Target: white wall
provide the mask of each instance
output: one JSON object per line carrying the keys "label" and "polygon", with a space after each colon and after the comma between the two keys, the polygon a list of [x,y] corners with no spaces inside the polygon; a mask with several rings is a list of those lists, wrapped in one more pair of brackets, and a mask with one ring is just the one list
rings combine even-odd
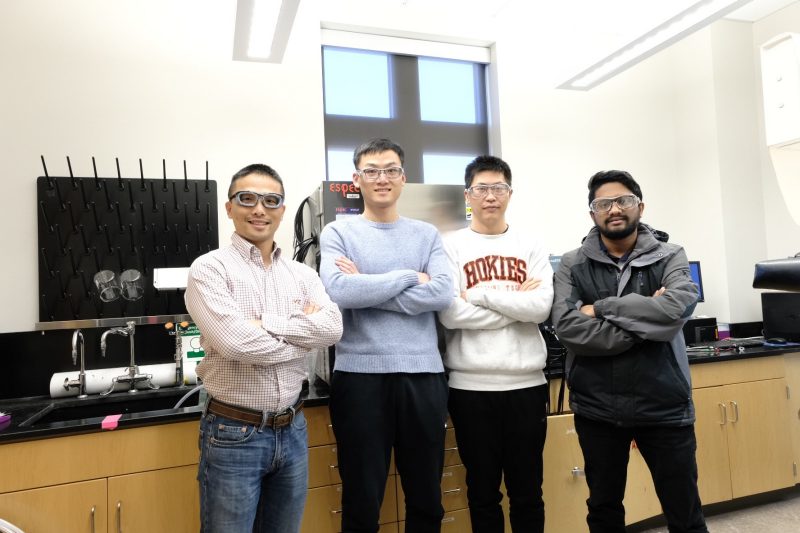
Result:
{"label": "white wall", "polygon": [[725,272],[727,285],[722,287],[729,297],[730,312],[729,320],[733,322],[760,320],[760,292],[751,288],[755,262],[766,258],[764,210],[760,195],[753,193],[760,188],[760,172],[758,122],[758,101],[755,84],[746,81],[761,79],[755,65],[752,44],[752,24],[739,22],[728,22],[713,26],[711,33],[712,45],[715,51],[713,63],[715,104],[720,176],[722,240],[725,255],[715,259],[720,269],[712,273]]}
{"label": "white wall", "polygon": [[[800,252],[800,225],[795,223],[786,207],[787,201],[795,205],[800,204],[800,198],[784,198],[780,191],[772,162],[766,147],[764,129],[764,115],[761,100],[761,79],[759,74],[756,91],[759,101],[757,109],[759,125],[759,145],[761,184],[764,204],[767,208],[765,214],[766,257],[771,258],[788,257]],[[785,32],[800,33],[800,2],[794,2],[785,8],[764,19],[754,26],[753,42],[756,65],[760,65],[759,46],[779,34]],[[800,179],[800,168],[797,168],[793,179]]]}
{"label": "white wall", "polygon": [[[97,158],[100,175],[115,176],[114,156],[120,158],[123,176],[138,177],[138,158],[142,158],[147,177],[161,177],[161,158],[167,158],[169,178],[182,178],[182,161],[186,159],[190,176],[203,177],[205,160],[209,161],[211,176],[219,182],[220,207],[231,175],[246,164],[263,161],[275,167],[287,181],[289,211],[324,178],[319,22],[311,13],[314,2],[301,2],[291,42],[282,65],[231,61],[236,1],[230,0],[128,0],[109,2],[104,0],[0,2],[0,176],[5,194],[0,199],[1,246],[11,259],[2,262],[0,331],[31,330],[38,317],[35,177],[43,175],[39,155],[45,155],[51,175],[67,175],[66,155],[70,155],[76,175],[92,176],[91,155]],[[227,242],[232,228],[221,210],[220,242]],[[285,223],[280,236],[283,245],[291,247],[290,223]]]}
{"label": "white wall", "polygon": [[[576,246],[591,225],[586,206],[586,181],[597,169],[628,169],[642,184],[646,204],[645,221],[668,232],[694,258],[703,262],[707,301],[697,311],[726,320],[759,320],[761,307],[750,297],[739,298],[735,293],[751,291],[745,271],[757,260],[781,250],[781,242],[771,233],[783,223],[763,155],[755,163],[747,153],[757,121],[753,70],[737,66],[726,50],[753,49],[751,26],[724,22],[691,37],[591,91],[575,92],[554,90],[557,80],[544,76],[544,66],[559,62],[553,48],[533,39],[525,22],[527,2],[512,2],[496,21],[464,20],[469,16],[425,18],[364,8],[363,2],[352,2],[352,10],[333,9],[325,0],[303,0],[282,65],[231,61],[235,0],[204,0],[31,0],[0,3],[0,177],[5,194],[0,199],[1,248],[10,257],[0,265],[0,331],[28,330],[37,320],[36,177],[42,174],[39,155],[45,154],[51,175],[66,175],[65,155],[70,155],[77,175],[91,175],[91,156],[96,156],[101,174],[115,175],[114,158],[119,156],[124,176],[138,176],[138,157],[144,159],[146,175],[159,175],[161,158],[167,157],[169,177],[181,177],[184,158],[191,176],[201,177],[205,160],[220,185],[220,206],[230,175],[246,164],[263,161],[275,167],[286,179],[288,216],[277,236],[284,248],[291,246],[291,218],[297,205],[324,177],[324,156],[319,21],[393,27],[398,31],[443,34],[495,41],[497,109],[492,138],[502,140],[498,149],[514,170],[515,192],[510,220],[544,236],[556,254]],[[764,215],[768,246],[730,252],[741,236],[764,241]],[[752,199],[762,193],[752,173],[763,175],[765,208]],[[727,207],[731,199],[749,211],[743,220]],[[225,221],[219,234],[225,245],[233,227]],[[793,7],[791,23],[800,26],[800,15]],[[739,105],[748,105],[742,114],[728,116]],[[756,24],[755,35],[770,33]]]}

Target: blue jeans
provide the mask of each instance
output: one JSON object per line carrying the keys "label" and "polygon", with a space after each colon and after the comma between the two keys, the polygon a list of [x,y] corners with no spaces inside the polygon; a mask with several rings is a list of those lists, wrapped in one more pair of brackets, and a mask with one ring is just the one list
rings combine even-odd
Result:
{"label": "blue jeans", "polygon": [[201,455],[198,471],[200,494],[201,533],[249,533],[253,532],[290,533],[299,531],[306,497],[308,473],[307,422],[301,411],[288,426],[276,429],[264,428],[261,432],[254,426],[206,412],[201,422],[199,444]]}

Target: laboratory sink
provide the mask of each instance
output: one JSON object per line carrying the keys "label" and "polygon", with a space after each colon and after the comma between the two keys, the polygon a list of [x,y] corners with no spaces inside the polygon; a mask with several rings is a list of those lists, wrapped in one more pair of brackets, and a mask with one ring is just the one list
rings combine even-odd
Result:
{"label": "laboratory sink", "polygon": [[[193,389],[189,387],[174,387],[155,390],[144,390],[133,393],[123,392],[113,393],[107,397],[92,396],[82,399],[74,398],[54,400],[22,422],[18,427],[29,427],[58,422],[69,422],[123,414],[141,413],[166,409],[172,409],[182,397]],[[196,391],[182,403],[181,407],[192,407],[198,405],[199,395]]]}

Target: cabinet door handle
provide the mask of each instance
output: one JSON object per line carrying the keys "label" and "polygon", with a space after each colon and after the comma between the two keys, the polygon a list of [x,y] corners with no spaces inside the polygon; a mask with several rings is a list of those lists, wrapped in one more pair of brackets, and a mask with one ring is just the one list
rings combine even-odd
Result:
{"label": "cabinet door handle", "polygon": [[92,506],[90,513],[90,517],[91,533],[95,533],[95,518],[96,506]]}
{"label": "cabinet door handle", "polygon": [[116,519],[117,533],[122,533],[121,521],[122,507],[121,501],[117,501],[116,512]]}
{"label": "cabinet door handle", "polygon": [[461,488],[460,487],[458,488],[443,490],[442,493],[444,495],[453,494],[457,494],[461,492]]}
{"label": "cabinet door handle", "polygon": [[337,466],[339,465],[329,465],[329,468],[333,470],[340,468]]}
{"label": "cabinet door handle", "polygon": [[739,421],[739,410],[738,405],[736,401],[730,401],[731,406],[732,406],[735,418],[731,422],[735,423]]}
{"label": "cabinet door handle", "polygon": [[457,445],[456,447],[452,447],[446,448],[443,450],[446,452],[457,451],[458,449]]}
{"label": "cabinet door handle", "polygon": [[575,466],[577,467],[573,467],[571,471],[571,475],[575,478],[576,477],[585,477],[585,472],[582,468]]}
{"label": "cabinet door handle", "polygon": [[340,514],[342,513],[342,509],[334,509],[336,510],[331,510],[331,513],[334,514]]}
{"label": "cabinet door handle", "polygon": [[718,423],[721,425],[725,425],[727,422],[727,409],[725,404],[723,403],[719,403],[720,410],[721,414],[721,421]]}

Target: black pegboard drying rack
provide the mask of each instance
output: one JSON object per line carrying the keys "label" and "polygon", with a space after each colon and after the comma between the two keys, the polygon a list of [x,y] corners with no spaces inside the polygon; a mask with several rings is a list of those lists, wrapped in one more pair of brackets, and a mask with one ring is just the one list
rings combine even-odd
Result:
{"label": "black pegboard drying rack", "polygon": [[[94,156],[92,160],[94,177],[78,177],[73,175],[71,163],[68,156],[69,177],[49,176],[43,155],[44,176],[37,177],[39,284],[39,320],[43,322],[182,314],[186,312],[182,290],[160,291],[153,287],[153,268],[187,267],[199,256],[218,247],[217,198],[216,182],[209,179],[207,161],[205,179],[189,179],[183,161],[184,179],[167,179],[166,161],[162,160],[163,177],[146,179],[139,159],[140,178],[123,178],[116,159],[117,177],[98,177]],[[144,296],[134,302],[122,298],[109,302],[102,302],[93,281],[94,274],[101,270],[112,270],[118,275],[127,269],[136,269],[143,275]]]}

